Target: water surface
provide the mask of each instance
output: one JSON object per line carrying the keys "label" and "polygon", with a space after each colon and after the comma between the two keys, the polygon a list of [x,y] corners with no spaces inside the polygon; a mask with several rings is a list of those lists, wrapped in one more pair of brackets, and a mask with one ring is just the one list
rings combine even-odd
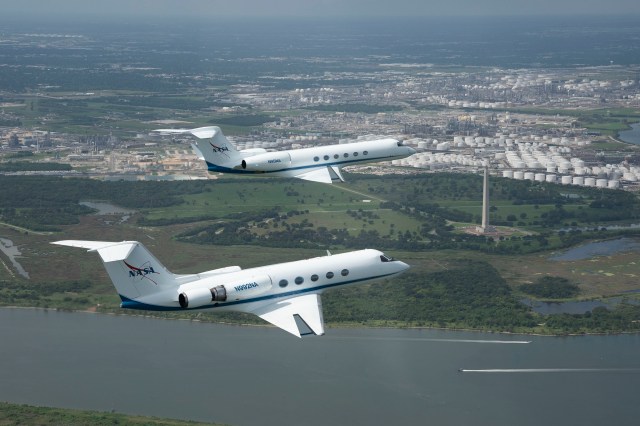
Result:
{"label": "water surface", "polygon": [[631,125],[631,129],[625,131],[619,132],[619,139],[625,142],[633,144],[640,145],[640,123],[636,123]]}
{"label": "water surface", "polygon": [[[636,425],[640,412],[636,394],[640,384],[640,335],[628,335],[554,338],[427,330],[364,329],[328,329],[326,336],[298,340],[275,328],[230,326],[145,318],[23,309],[0,309],[0,401],[100,410],[226,423],[234,425],[350,425],[354,424],[513,425],[561,424],[566,425]],[[480,374],[458,370],[490,370]],[[532,343],[503,344],[499,341]]]}
{"label": "water surface", "polygon": [[549,260],[560,261],[572,261],[588,259],[599,256],[608,256],[622,252],[633,252],[640,251],[640,243],[636,239],[625,237],[603,241],[592,242],[578,246],[556,254],[550,257]]}
{"label": "water surface", "polygon": [[[16,258],[22,254],[19,250],[17,246],[14,245],[12,240],[5,238],[0,238],[0,251],[6,255],[9,259],[11,263],[18,273],[25,278],[30,279],[29,274],[17,260]],[[10,273],[14,273],[11,270]]]}

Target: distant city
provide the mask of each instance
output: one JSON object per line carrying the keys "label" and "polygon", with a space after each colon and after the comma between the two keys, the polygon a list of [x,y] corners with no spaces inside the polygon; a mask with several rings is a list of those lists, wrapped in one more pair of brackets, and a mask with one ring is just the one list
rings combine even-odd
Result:
{"label": "distant city", "polygon": [[[189,148],[191,140],[149,133],[155,128],[220,125],[240,149],[252,148],[281,149],[393,136],[418,149],[418,154],[391,164],[366,168],[366,172],[422,173],[442,170],[477,173],[486,163],[494,175],[552,183],[628,189],[636,188],[640,179],[640,128],[629,126],[640,121],[640,50],[619,41],[639,36],[640,30],[628,21],[551,22],[518,18],[522,22],[465,22],[458,32],[446,33],[446,23],[431,22],[428,29],[412,21],[401,31],[375,31],[361,25],[336,24],[333,33],[317,23],[306,28],[301,22],[289,23],[289,34],[268,25],[261,27],[238,27],[230,23],[193,33],[185,27],[171,26],[166,34],[160,25],[139,29],[68,26],[64,30],[42,24],[41,31],[21,31],[21,27],[3,24],[0,51],[0,154],[5,161],[16,161],[15,153],[32,152],[37,163],[70,163],[70,169],[7,169],[2,173],[74,175],[121,179],[198,179],[211,177]],[[601,37],[585,36],[580,27],[596,30]],[[495,47],[482,55],[489,42]]]}

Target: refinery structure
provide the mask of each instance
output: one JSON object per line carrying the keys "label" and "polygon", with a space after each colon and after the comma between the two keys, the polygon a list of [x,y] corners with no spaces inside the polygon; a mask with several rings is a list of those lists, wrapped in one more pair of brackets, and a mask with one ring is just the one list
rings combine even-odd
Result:
{"label": "refinery structure", "polygon": [[636,185],[640,178],[640,167],[629,164],[625,161],[609,165],[598,159],[586,160],[579,157],[579,152],[590,145],[589,141],[541,136],[519,137],[515,134],[505,135],[498,134],[493,137],[471,137],[455,136],[452,142],[441,142],[418,139],[411,139],[404,142],[418,148],[422,151],[406,159],[393,161],[394,165],[412,167],[421,169],[455,171],[476,170],[481,168],[487,160],[502,177],[523,180],[563,184],[616,189],[624,185]]}
{"label": "refinery structure", "polygon": [[[554,137],[547,135],[526,135],[497,133],[492,136],[474,136],[450,135],[442,139],[414,137],[403,133],[361,135],[355,138],[339,138],[338,143],[344,143],[393,137],[416,149],[417,153],[410,157],[375,166],[380,173],[389,172],[389,166],[396,166],[392,170],[405,172],[465,172],[476,173],[488,163],[492,174],[511,179],[615,189],[635,187],[640,181],[640,167],[628,161],[628,155],[619,155],[617,159],[600,156],[590,146],[591,140],[575,137]],[[148,134],[139,135],[134,141],[123,142],[113,137],[90,141],[82,141],[63,135],[31,135],[31,145],[20,145],[20,150],[46,151],[55,155],[42,161],[64,161],[92,176],[128,175],[142,179],[156,178],[181,179],[207,178],[209,175],[189,147],[190,137],[171,137]],[[275,137],[267,132],[263,134],[229,138],[240,150],[258,148],[269,150],[293,149],[336,142],[317,134],[299,135],[287,138]],[[346,169],[357,172],[361,166]],[[78,173],[71,171],[56,174]]]}
{"label": "refinery structure", "polygon": [[[39,152],[38,162],[67,162],[73,169],[46,173],[121,179],[201,179],[214,178],[190,149],[192,138],[160,135],[149,131],[157,128],[197,126],[190,116],[204,113],[209,125],[225,125],[215,121],[215,116],[225,120],[272,113],[274,119],[249,128],[250,133],[228,137],[240,149],[278,150],[393,137],[416,149],[416,155],[389,163],[366,167],[367,173],[420,173],[445,171],[476,173],[488,164],[492,175],[521,180],[614,189],[634,189],[640,181],[640,147],[582,126],[579,117],[583,112],[622,109],[636,113],[640,108],[640,68],[609,66],[554,71],[477,69],[473,72],[432,70],[428,67],[381,64],[376,72],[355,73],[347,71],[322,74],[323,82],[360,78],[364,83],[351,85],[315,86],[314,75],[292,75],[287,78],[308,83],[308,88],[281,88],[270,86],[268,77],[263,78],[262,84],[231,84],[211,98],[232,106],[212,107],[205,111],[181,112],[166,110],[162,118],[137,122],[135,128],[128,131],[114,125],[116,113],[112,112],[109,120],[101,120],[84,135],[48,131],[46,120],[34,128],[0,127],[0,163],[19,151]],[[27,103],[0,103],[0,120],[16,121]],[[67,94],[61,101],[99,101],[104,94],[97,92]],[[4,171],[8,174],[45,173],[29,171]],[[345,169],[357,173],[364,166]],[[47,119],[56,119],[54,112]]]}

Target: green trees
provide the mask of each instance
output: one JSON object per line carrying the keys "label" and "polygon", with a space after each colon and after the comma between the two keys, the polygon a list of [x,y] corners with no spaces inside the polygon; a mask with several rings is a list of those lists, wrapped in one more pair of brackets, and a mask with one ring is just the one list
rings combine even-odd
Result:
{"label": "green trees", "polygon": [[539,278],[536,282],[524,284],[520,286],[520,290],[529,295],[540,298],[551,299],[561,299],[574,297],[578,295],[580,290],[577,285],[572,283],[566,278],[554,276],[544,276]]}
{"label": "green trees", "polygon": [[511,331],[520,328],[533,327],[536,323],[534,315],[512,295],[509,286],[494,268],[486,262],[471,261],[460,259],[454,262],[455,267],[448,270],[426,274],[406,273],[390,282],[350,288],[326,293],[323,297],[326,320],[335,322],[398,321],[411,325],[417,325],[498,330]]}

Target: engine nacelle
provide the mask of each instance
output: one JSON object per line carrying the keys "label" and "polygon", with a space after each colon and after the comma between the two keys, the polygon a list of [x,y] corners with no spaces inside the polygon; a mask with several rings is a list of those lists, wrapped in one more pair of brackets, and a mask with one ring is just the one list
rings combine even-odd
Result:
{"label": "engine nacelle", "polygon": [[196,308],[205,306],[215,302],[236,301],[251,298],[266,292],[272,288],[272,283],[271,278],[266,274],[261,276],[253,276],[246,279],[234,281],[220,285],[214,286],[204,284],[196,287],[182,286],[179,290],[178,301],[182,309],[191,308]]}
{"label": "engine nacelle", "polygon": [[289,153],[285,152],[267,152],[269,153],[260,154],[249,157],[243,160],[241,164],[242,169],[253,171],[271,171],[283,169],[289,167],[291,163],[291,158]]}

